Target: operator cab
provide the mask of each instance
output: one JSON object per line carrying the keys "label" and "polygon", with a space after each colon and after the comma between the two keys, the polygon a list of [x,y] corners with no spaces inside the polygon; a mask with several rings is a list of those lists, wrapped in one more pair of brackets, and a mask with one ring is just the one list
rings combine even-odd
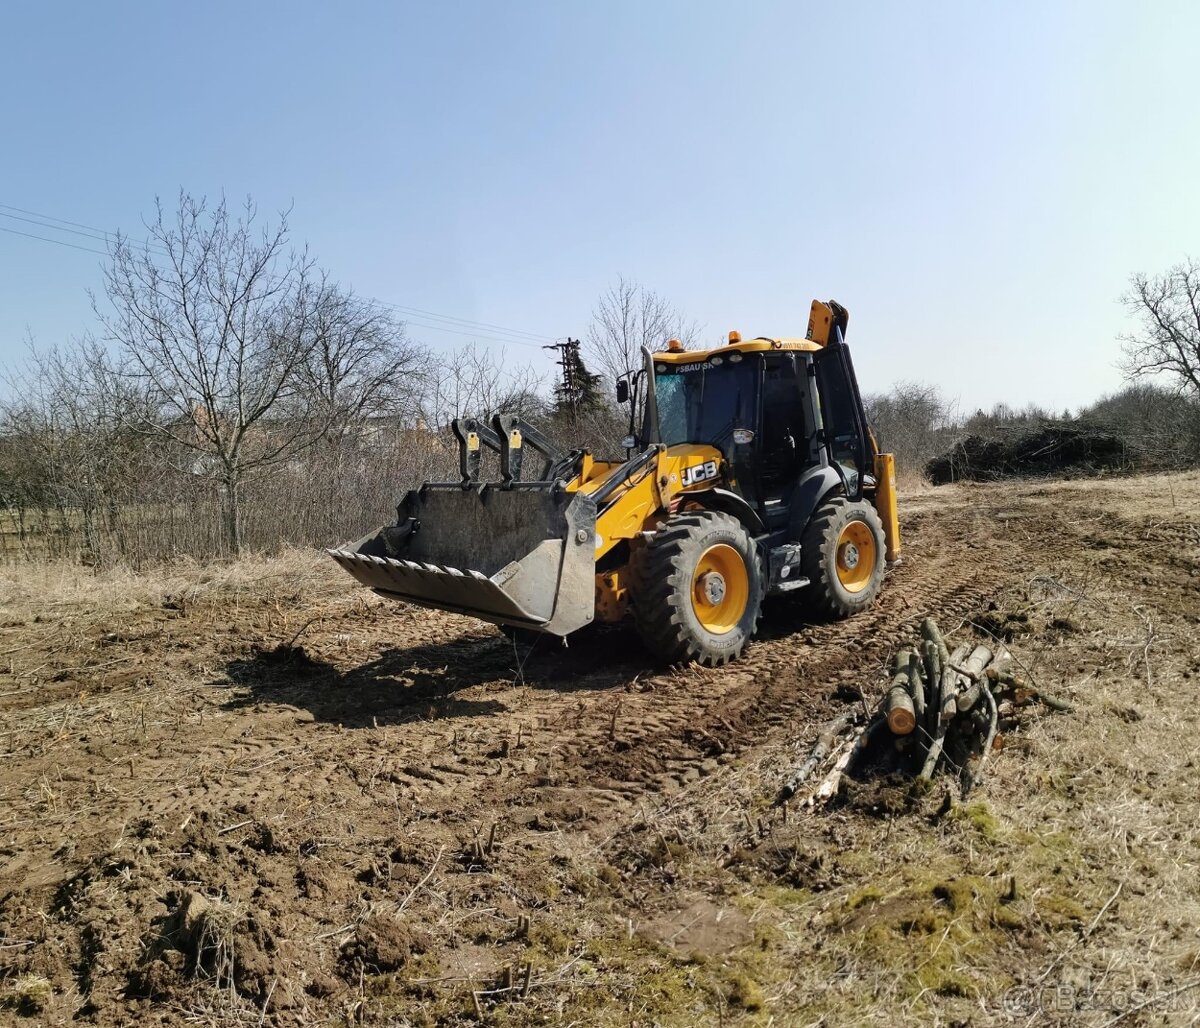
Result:
{"label": "operator cab", "polygon": [[864,486],[859,469],[869,469],[871,456],[856,384],[840,338],[826,347],[810,341],[755,339],[743,344],[735,332],[728,347],[702,354],[671,351],[651,355],[646,372],[654,376],[643,420],[642,439],[672,446],[683,444],[709,445],[721,451],[729,471],[724,485],[749,502],[771,535],[786,533],[793,516],[794,497],[808,475],[830,467],[841,481],[846,494],[857,499]]}

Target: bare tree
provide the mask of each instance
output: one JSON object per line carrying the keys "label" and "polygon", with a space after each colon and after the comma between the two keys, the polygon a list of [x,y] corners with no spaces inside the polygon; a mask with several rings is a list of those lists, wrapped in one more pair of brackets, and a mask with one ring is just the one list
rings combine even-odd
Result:
{"label": "bare tree", "polygon": [[622,277],[598,299],[586,337],[588,362],[613,382],[628,370],[641,366],[641,348],[660,349],[669,338],[679,338],[687,347],[693,343],[699,331],[696,323],[685,320],[676,308],[658,294],[634,282]]}
{"label": "bare tree", "polygon": [[112,246],[103,284],[108,307],[92,302],[109,339],[120,345],[123,373],[141,386],[153,405],[153,415],[135,427],[167,437],[177,448],[193,453],[192,470],[218,482],[224,498],[225,538],[233,554],[242,550],[241,491],[247,480],[293,457],[325,433],[331,416],[312,390],[301,389],[301,376],[315,348],[317,286],[308,254],[289,249],[286,212],[274,226],[258,226],[257,209],[249,199],[238,215],[231,214],[223,200],[213,207],[182,192],[177,212],[168,218],[159,202],[155,220],[146,226],[150,237],[140,249],[123,237]]}
{"label": "bare tree", "polygon": [[422,405],[423,420],[432,427],[445,427],[454,417],[475,416],[486,419],[497,413],[516,414],[530,421],[539,420],[547,414],[549,405],[542,392],[543,381],[528,365],[508,366],[505,353],[481,348],[472,343],[453,352],[440,363],[430,380]]}
{"label": "bare tree", "polygon": [[1174,379],[1180,387],[1200,396],[1200,265],[1191,257],[1160,275],[1150,276],[1139,274],[1132,276],[1129,289],[1121,299],[1127,309],[1142,321],[1140,331],[1122,336],[1124,356],[1123,371],[1131,378],[1164,373]]}
{"label": "bare tree", "polygon": [[341,442],[352,428],[370,419],[388,416],[401,419],[414,417],[419,411],[421,394],[432,371],[429,351],[408,339],[404,323],[375,301],[366,300],[323,280],[315,291],[310,321],[312,344],[306,359],[297,366],[297,395],[317,422],[326,426],[326,438],[332,443]]}

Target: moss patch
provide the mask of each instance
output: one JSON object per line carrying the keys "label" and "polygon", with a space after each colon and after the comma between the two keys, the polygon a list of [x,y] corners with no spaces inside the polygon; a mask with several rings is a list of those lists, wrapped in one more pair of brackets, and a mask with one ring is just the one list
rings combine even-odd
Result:
{"label": "moss patch", "polygon": [[1000,822],[990,810],[986,802],[981,800],[972,803],[954,807],[949,813],[949,817],[954,821],[968,825],[977,831],[982,838],[989,842],[995,842],[999,840],[1000,834]]}

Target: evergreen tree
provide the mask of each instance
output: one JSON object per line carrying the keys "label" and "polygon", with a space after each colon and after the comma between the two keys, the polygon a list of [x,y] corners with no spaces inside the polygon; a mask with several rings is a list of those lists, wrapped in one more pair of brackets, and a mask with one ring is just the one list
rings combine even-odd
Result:
{"label": "evergreen tree", "polygon": [[555,400],[553,416],[556,420],[575,420],[579,417],[603,409],[605,405],[602,390],[602,376],[589,370],[581,356],[578,341],[572,341],[561,348],[563,373],[561,381],[555,388]]}

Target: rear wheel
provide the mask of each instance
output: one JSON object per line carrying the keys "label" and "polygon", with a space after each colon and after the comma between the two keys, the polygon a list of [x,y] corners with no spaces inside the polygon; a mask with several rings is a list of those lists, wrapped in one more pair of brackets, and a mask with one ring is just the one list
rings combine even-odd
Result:
{"label": "rear wheel", "polygon": [[631,595],[637,629],[646,645],[656,656],[668,663],[693,660],[710,667],[722,665],[739,656],[757,628],[763,593],[761,567],[755,543],[741,523],[729,514],[704,511],[673,517],[648,539],[638,558],[637,586]]}
{"label": "rear wheel", "polygon": [[885,551],[883,527],[878,515],[871,503],[835,497],[815,512],[803,536],[801,554],[803,572],[811,584],[807,591],[811,606],[816,614],[824,617],[843,618],[869,607],[877,597],[884,577]]}

